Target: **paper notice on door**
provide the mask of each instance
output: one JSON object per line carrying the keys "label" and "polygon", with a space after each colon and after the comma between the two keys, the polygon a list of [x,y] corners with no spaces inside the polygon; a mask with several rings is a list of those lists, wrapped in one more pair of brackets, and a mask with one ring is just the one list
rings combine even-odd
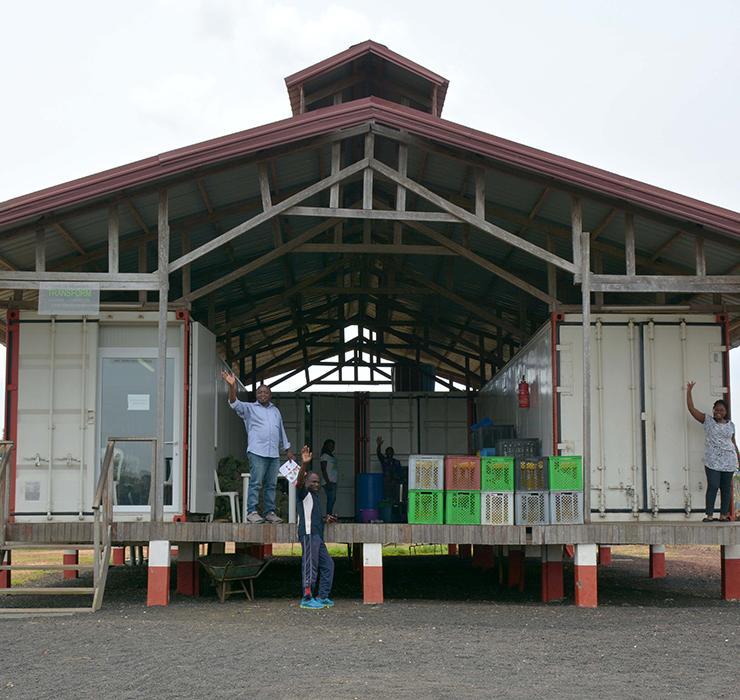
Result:
{"label": "paper notice on door", "polygon": [[150,394],[128,394],[127,399],[128,411],[150,411]]}
{"label": "paper notice on door", "polygon": [[292,460],[287,460],[279,469],[279,473],[285,477],[289,482],[291,484],[295,484],[296,480],[300,471],[300,467],[296,462]]}

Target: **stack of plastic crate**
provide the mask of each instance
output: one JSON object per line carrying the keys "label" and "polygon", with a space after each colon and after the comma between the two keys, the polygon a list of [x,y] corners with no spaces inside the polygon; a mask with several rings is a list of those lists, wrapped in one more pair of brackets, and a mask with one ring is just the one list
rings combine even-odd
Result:
{"label": "stack of plastic crate", "polygon": [[526,457],[515,460],[515,524],[520,525],[544,525],[550,522],[549,506],[550,506],[548,487],[549,477],[547,457]]}
{"label": "stack of plastic crate", "polygon": [[408,519],[409,524],[444,524],[444,470],[445,457],[441,455],[409,455],[408,482],[409,486]]}
{"label": "stack of plastic crate", "polygon": [[548,475],[550,492],[549,499],[550,520],[551,524],[580,524],[584,522],[583,474],[582,456],[566,455],[548,457]]}
{"label": "stack of plastic crate", "polygon": [[481,458],[481,524],[488,525],[514,525],[514,458],[503,456],[488,456]]}
{"label": "stack of plastic crate", "polygon": [[476,456],[447,456],[444,461],[445,465],[445,524],[480,524],[481,520],[480,473],[480,458]]}

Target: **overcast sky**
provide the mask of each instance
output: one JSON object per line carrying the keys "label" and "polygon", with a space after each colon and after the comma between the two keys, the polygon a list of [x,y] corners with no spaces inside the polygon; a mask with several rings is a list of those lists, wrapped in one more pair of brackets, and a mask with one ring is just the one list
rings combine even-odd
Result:
{"label": "overcast sky", "polygon": [[445,118],[732,209],[740,211],[740,3],[731,1],[509,1],[464,2],[394,1],[318,3],[222,0],[26,1],[0,4],[0,60],[3,98],[0,114],[0,201],[160,152],[291,116],[283,77],[361,41],[372,38],[451,80],[443,114]]}

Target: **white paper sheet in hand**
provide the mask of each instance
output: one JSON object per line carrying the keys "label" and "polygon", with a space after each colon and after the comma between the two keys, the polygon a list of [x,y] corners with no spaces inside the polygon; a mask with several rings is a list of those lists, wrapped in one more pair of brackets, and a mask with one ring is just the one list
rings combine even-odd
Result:
{"label": "white paper sheet in hand", "polygon": [[284,464],[280,466],[279,470],[280,474],[284,476],[288,480],[290,484],[295,484],[297,478],[300,471],[300,466],[296,462],[292,460],[287,460]]}

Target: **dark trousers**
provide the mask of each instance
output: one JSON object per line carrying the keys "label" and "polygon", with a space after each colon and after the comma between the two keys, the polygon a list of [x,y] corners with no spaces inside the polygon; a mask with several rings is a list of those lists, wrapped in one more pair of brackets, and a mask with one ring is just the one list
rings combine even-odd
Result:
{"label": "dark trousers", "polygon": [[322,599],[329,597],[333,583],[334,563],[328,552],[322,537],[316,534],[300,536],[302,548],[302,595],[312,594],[318,578],[319,585],[317,597]]}
{"label": "dark trousers", "polygon": [[706,506],[705,511],[707,516],[711,517],[714,513],[717,490],[720,490],[721,504],[720,511],[721,515],[728,515],[730,511],[732,488],[732,481],[734,472],[713,470],[705,466],[705,470],[707,478]]}

